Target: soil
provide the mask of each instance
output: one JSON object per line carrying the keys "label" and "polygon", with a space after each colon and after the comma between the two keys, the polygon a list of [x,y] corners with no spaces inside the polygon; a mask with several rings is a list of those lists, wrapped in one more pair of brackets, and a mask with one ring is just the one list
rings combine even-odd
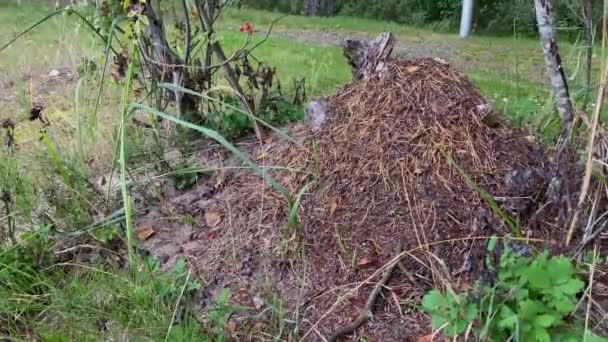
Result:
{"label": "soil", "polygon": [[[230,288],[233,303],[248,307],[258,315],[233,314],[227,328],[233,340],[251,340],[282,331],[281,340],[319,341],[356,318],[383,270],[395,256],[403,254],[402,266],[396,270],[373,308],[373,317],[354,334],[370,341],[411,341],[431,333],[428,318],[417,310],[422,295],[431,288],[441,288],[447,283],[457,290],[465,290],[484,274],[485,244],[490,236],[515,236],[508,220],[518,221],[524,237],[559,250],[559,243],[552,239],[565,235],[568,205],[576,200],[577,168],[572,158],[560,157],[558,169],[551,153],[545,152],[527,132],[509,127],[488,105],[469,81],[441,59],[426,58],[411,60],[387,60],[385,71],[369,80],[352,82],[327,100],[328,120],[316,134],[303,124],[286,127],[297,144],[269,134],[261,145],[250,139],[241,145],[243,152],[262,166],[281,166],[267,171],[289,194],[288,198],[265,183],[262,178],[247,170],[234,170],[240,164],[217,147],[199,154],[199,164],[224,169],[199,183],[195,188],[170,195],[164,203],[137,219],[142,248],[159,257],[166,269],[178,258],[184,257],[205,286],[197,300],[202,316],[219,290]],[[483,196],[488,193],[497,201],[496,206]]]}

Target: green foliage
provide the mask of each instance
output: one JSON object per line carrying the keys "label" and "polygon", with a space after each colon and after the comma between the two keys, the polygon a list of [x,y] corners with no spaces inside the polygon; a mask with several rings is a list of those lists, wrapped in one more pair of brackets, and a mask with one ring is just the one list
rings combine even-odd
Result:
{"label": "green foliage", "polygon": [[225,340],[224,335],[225,325],[228,319],[234,312],[242,311],[245,309],[243,308],[235,306],[229,304],[230,292],[228,289],[224,289],[216,296],[214,306],[209,312],[208,315],[210,335],[214,337],[213,341],[221,342]]}
{"label": "green foliage", "polygon": [[[222,103],[218,109],[207,114],[203,121],[202,125],[219,133],[228,139],[235,139],[253,131],[252,123],[248,116],[238,109],[240,105],[239,101],[233,97],[228,97],[223,99]],[[272,125],[283,125],[289,123],[298,121],[304,119],[304,112],[302,107],[294,105],[280,97],[262,102],[257,114],[259,118]]]}
{"label": "green foliage", "polygon": [[44,282],[40,282],[37,275],[40,270],[51,265],[54,259],[50,251],[51,231],[50,226],[43,226],[35,231],[22,233],[20,237],[21,242],[4,250],[0,249],[0,285],[4,291],[10,290],[19,292],[23,294],[32,295],[43,293],[47,286]]}
{"label": "green foliage", "polygon": [[469,325],[477,315],[477,309],[475,304],[467,302],[466,299],[458,295],[452,291],[448,291],[445,295],[441,294],[438,290],[433,290],[424,297],[422,303],[422,307],[425,312],[432,314],[431,326],[435,329],[442,329],[443,334],[451,337],[463,333]]}
{"label": "green foliage", "polygon": [[[129,340],[158,340],[165,337],[170,326],[168,339],[173,341],[192,340],[206,340],[191,312],[190,304],[192,296],[202,285],[188,276],[185,261],[178,260],[171,271],[162,273],[157,260],[150,258],[140,261],[141,266],[131,272],[109,263],[81,265],[71,263],[57,268],[57,261],[51,250],[57,239],[48,226],[44,226],[35,231],[22,233],[19,244],[0,251],[0,333],[19,340],[25,330],[35,334],[45,341],[88,340],[115,340],[129,335]],[[174,310],[179,313],[179,320],[172,320]]]}
{"label": "green foliage", "polygon": [[[512,339],[519,341],[580,341],[586,333],[580,320],[571,316],[577,301],[577,296],[584,287],[584,283],[577,277],[575,268],[571,261],[563,256],[550,257],[546,251],[535,257],[520,256],[510,249],[506,247],[497,265],[495,284],[491,285],[482,282],[478,283],[476,289],[464,294],[457,294],[452,291],[443,294],[434,289],[423,298],[422,309],[432,316],[432,326],[436,329],[443,328],[443,334],[451,337],[463,333],[471,322],[475,322],[473,331],[480,340],[489,340],[500,341]],[[598,341],[608,341],[594,337]]]}

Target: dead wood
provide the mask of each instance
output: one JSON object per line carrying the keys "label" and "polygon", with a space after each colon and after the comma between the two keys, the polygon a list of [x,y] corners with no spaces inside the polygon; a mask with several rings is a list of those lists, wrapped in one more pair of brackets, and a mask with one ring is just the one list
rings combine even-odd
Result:
{"label": "dead wood", "polygon": [[348,335],[353,333],[365,322],[372,317],[372,308],[383,288],[387,283],[390,278],[397,263],[393,263],[391,266],[386,269],[382,275],[381,279],[376,284],[374,288],[370,294],[362,311],[358,316],[352,323],[333,332],[327,339],[328,342],[335,342],[340,337],[344,335]]}
{"label": "dead wood", "polygon": [[395,44],[395,40],[391,32],[381,33],[376,39],[370,41],[354,40],[346,40],[343,47],[343,52],[349,63],[352,69],[353,78],[357,80],[363,80],[378,72],[377,68],[383,60],[387,59],[391,54]]}

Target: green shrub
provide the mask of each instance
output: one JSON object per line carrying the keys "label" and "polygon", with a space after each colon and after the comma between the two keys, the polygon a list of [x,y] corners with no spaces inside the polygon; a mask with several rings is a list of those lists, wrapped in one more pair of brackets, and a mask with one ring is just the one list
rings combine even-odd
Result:
{"label": "green shrub", "polygon": [[578,300],[577,296],[584,287],[584,283],[577,277],[575,267],[570,260],[562,256],[552,258],[545,252],[535,257],[519,256],[507,247],[500,258],[494,284],[479,282],[474,290],[459,295],[452,290],[443,293],[433,289],[423,298],[422,309],[431,316],[431,324],[434,329],[441,329],[444,335],[452,337],[464,333],[472,323],[473,332],[479,340],[504,341],[508,340],[521,341],[581,341],[584,336],[590,341],[608,341],[586,332],[580,319],[571,315]]}

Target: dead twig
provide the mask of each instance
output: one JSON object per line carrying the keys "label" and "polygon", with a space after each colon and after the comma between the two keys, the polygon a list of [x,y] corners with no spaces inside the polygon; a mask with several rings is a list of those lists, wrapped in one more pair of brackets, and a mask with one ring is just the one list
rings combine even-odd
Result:
{"label": "dead twig", "polygon": [[376,301],[379,294],[390,278],[395,267],[398,263],[392,263],[390,267],[385,270],[380,280],[375,286],[368,298],[365,306],[363,310],[355,320],[350,324],[333,332],[327,339],[328,342],[335,342],[338,338],[342,336],[351,334],[365,322],[372,317],[372,307]]}

